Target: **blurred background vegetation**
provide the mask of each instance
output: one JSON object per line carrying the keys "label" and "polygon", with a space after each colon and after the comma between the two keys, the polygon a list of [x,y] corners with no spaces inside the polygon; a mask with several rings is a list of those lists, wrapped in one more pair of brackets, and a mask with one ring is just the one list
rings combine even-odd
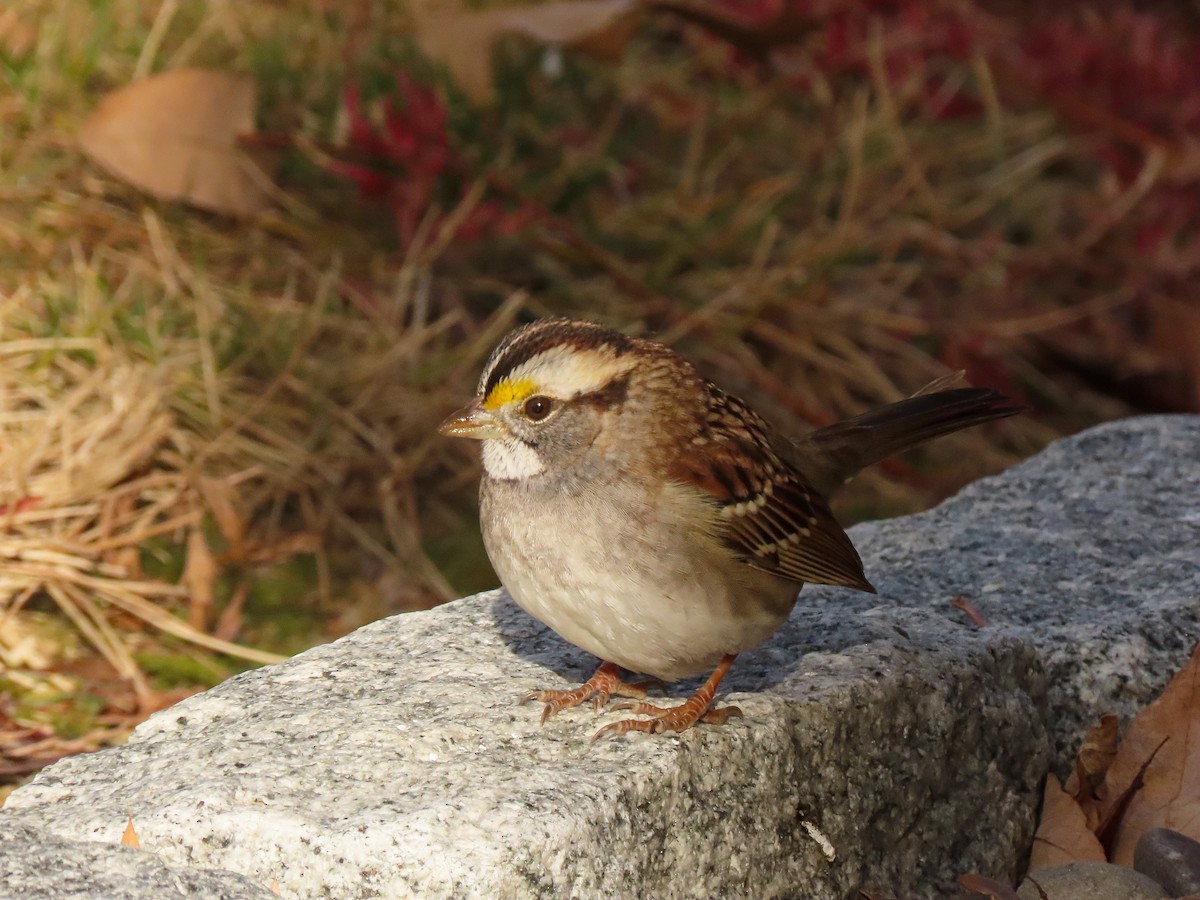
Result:
{"label": "blurred background vegetation", "polygon": [[[437,438],[433,427],[468,396],[488,350],[513,323],[549,313],[580,316],[669,341],[720,382],[796,431],[902,397],[951,368],[1030,404],[1030,415],[953,437],[862,477],[838,507],[846,521],[915,511],[1033,452],[1055,437],[1125,414],[1200,409],[1200,54],[1200,10],[1193,4],[866,0],[613,0],[552,6],[491,2],[463,9],[395,0],[9,0],[0,12],[0,784],[15,782],[56,758],[119,741],[146,715],[247,666],[292,653],[391,612],[420,609],[493,584],[475,520],[476,460],[471,448]],[[239,79],[249,118],[218,152],[255,161],[254,202],[212,203],[138,180],[186,153],[209,154],[206,137],[185,130],[230,105],[195,82],[165,105],[138,95],[116,111],[101,100],[147,77],[186,68]],[[138,136],[128,122],[156,123],[127,174],[107,158]]]}

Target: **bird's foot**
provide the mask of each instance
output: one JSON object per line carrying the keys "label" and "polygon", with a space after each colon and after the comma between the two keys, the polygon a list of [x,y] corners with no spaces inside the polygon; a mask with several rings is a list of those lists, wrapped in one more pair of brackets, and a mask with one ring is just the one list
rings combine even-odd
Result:
{"label": "bird's foot", "polygon": [[541,720],[542,725],[552,716],[565,709],[578,706],[590,699],[597,710],[602,709],[613,696],[631,698],[641,701],[647,697],[649,689],[662,687],[662,683],[655,680],[630,684],[621,680],[617,666],[610,662],[603,662],[591,678],[579,687],[568,690],[535,690],[524,695],[520,701],[522,705],[534,701],[545,703]]}
{"label": "bird's foot", "polygon": [[616,709],[627,709],[638,715],[648,715],[649,719],[627,719],[605,725],[594,734],[593,741],[634,731],[656,734],[668,731],[682,732],[700,722],[717,725],[724,724],[728,719],[743,716],[741,709],[735,706],[715,708],[710,705],[705,709],[701,703],[692,704],[698,698],[694,695],[679,706],[665,708],[646,703],[628,703],[617,705]]}
{"label": "bird's foot", "polygon": [[679,706],[665,708],[644,702],[622,703],[615,708],[628,710],[637,715],[645,715],[651,717],[643,720],[629,719],[608,724],[597,731],[591,740],[620,735],[635,731],[656,734],[668,731],[683,732],[699,722],[718,725],[723,724],[730,718],[743,716],[741,710],[735,706],[714,708],[713,703],[717,687],[734,660],[734,655],[728,655],[721,662],[703,686]]}

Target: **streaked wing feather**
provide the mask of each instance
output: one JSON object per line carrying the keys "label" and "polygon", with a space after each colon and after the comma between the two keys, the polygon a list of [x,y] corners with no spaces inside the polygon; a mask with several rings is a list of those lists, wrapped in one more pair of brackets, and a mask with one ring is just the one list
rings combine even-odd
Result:
{"label": "streaked wing feather", "polygon": [[802,474],[772,449],[767,424],[742,402],[709,385],[710,401],[707,419],[694,443],[695,451],[678,460],[673,476],[706,492],[718,503],[727,541],[751,566],[799,582],[836,584],[874,591],[864,574],[861,559],[824,499],[815,491]]}

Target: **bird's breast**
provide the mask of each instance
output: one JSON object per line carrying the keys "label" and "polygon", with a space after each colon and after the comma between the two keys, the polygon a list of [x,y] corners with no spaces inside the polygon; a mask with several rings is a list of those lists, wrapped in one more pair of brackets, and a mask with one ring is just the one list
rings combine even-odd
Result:
{"label": "bird's breast", "polygon": [[721,539],[715,510],[694,492],[673,484],[639,486],[627,480],[552,485],[538,478],[517,482],[484,478],[481,493],[481,519],[485,544],[497,574],[516,603],[576,646],[631,670],[670,680],[706,672],[723,656],[756,646],[782,624],[793,604],[798,586],[745,565]]}

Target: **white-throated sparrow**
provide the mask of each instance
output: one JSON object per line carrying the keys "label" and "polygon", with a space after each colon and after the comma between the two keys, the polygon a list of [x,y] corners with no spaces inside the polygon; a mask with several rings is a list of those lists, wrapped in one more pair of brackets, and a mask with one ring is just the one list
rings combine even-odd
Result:
{"label": "white-throated sparrow", "polygon": [[[603,660],[595,675],[578,689],[534,691],[525,698],[546,702],[543,718],[591,698],[604,705],[614,694],[637,700],[623,706],[649,718],[611,723],[595,735],[683,730],[700,721],[720,723],[739,711],[734,707],[713,708],[714,692],[737,654],[762,642],[784,623],[804,582],[840,585],[873,592],[858,554],[825,499],[863,467],[932,438],[1020,411],[996,391],[971,388],[941,390],[941,381],[908,399],[812,432],[794,444],[781,437],[747,405],[704,379],[689,362],[666,346],[579,321],[550,318],[516,329],[499,344],[484,369],[475,400],[441,424],[440,433],[482,441],[481,525],[487,552],[506,589],[521,607],[572,643]],[[616,666],[667,681],[712,671],[706,683],[682,705],[664,709],[645,703],[645,685],[623,683]]]}

